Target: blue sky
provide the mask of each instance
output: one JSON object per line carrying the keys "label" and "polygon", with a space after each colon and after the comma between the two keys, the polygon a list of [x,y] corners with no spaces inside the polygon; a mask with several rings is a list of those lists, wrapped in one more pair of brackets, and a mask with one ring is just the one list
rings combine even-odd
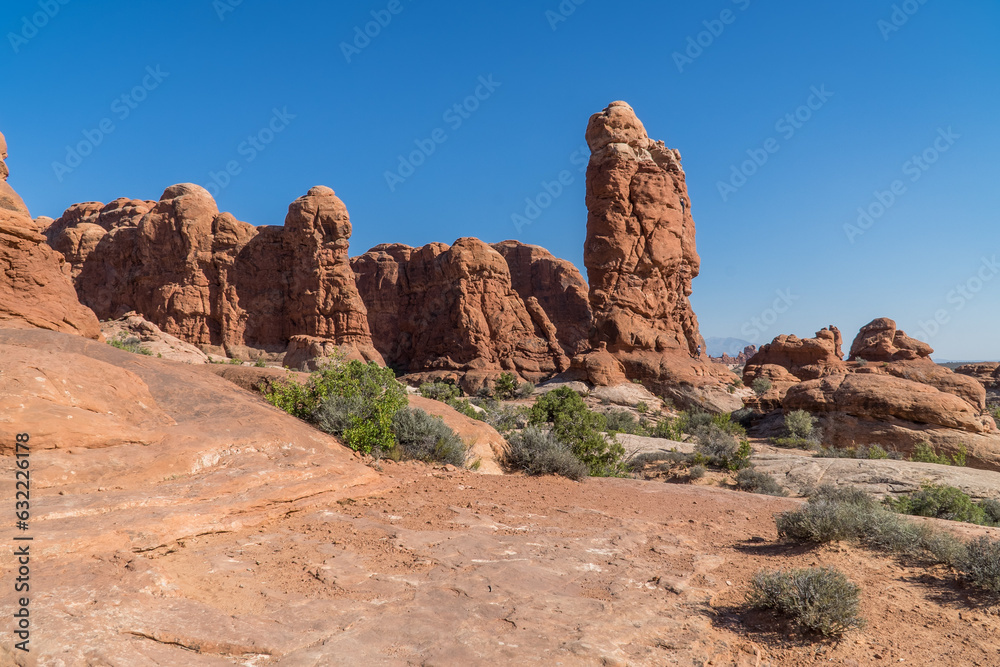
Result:
{"label": "blue sky", "polygon": [[[586,218],[580,155],[588,117],[616,99],[629,101],[653,137],[683,152],[703,264],[692,299],[705,336],[735,336],[763,343],[782,333],[808,335],[829,324],[840,326],[848,340],[873,317],[889,316],[936,347],[938,359],[1000,359],[1000,269],[992,260],[1000,254],[1000,130],[1000,5],[991,0],[846,0],[836,3],[765,3],[760,0],[662,1],[545,0],[505,3],[412,0],[347,2],[198,0],[146,4],[122,0],[7,0],[0,11],[0,126],[10,145],[11,182],[36,215],[58,216],[69,204],[124,196],[154,199],[177,181],[214,185],[220,207],[253,224],[282,224],[289,203],[318,183],[333,187],[351,210],[354,254],[382,242],[422,243],[475,236],[491,242],[512,238],[544,246],[581,267]],[[567,184],[531,224],[517,228],[511,219],[562,175]],[[384,23],[367,42],[356,35],[377,18]],[[422,146],[412,173],[398,161]],[[85,157],[66,154],[83,141]],[[859,208],[875,214],[858,224]]]}

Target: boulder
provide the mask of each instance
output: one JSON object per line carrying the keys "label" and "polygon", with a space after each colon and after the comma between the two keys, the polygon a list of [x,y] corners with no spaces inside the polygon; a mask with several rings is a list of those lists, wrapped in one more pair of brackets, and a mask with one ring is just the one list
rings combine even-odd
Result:
{"label": "boulder", "polygon": [[119,319],[101,323],[101,330],[107,341],[126,341],[133,340],[144,350],[144,354],[158,358],[198,365],[208,363],[208,356],[198,348],[164,332],[137,313],[131,312]]}
{"label": "boulder", "polygon": [[851,347],[850,360],[863,359],[870,362],[888,362],[928,358],[934,351],[929,345],[906,335],[902,330],[897,330],[896,323],[888,318],[878,318],[861,328]]}
{"label": "boulder", "polygon": [[699,274],[700,260],[695,248],[695,227],[679,152],[651,139],[629,104],[615,102],[591,118],[585,135],[592,153],[587,172],[587,197],[588,217],[584,259],[590,282],[589,296],[594,319],[591,344],[606,343],[608,352],[622,362],[627,378],[640,380],[655,393],[666,395],[682,405],[691,404],[707,393],[714,396],[714,403],[734,410],[742,403],[725,388],[736,379],[726,367],[709,362],[690,301],[693,278]]}
{"label": "boulder", "polygon": [[79,302],[69,277],[69,270],[62,255],[49,247],[23,201],[7,183],[9,172],[5,162],[7,155],[6,141],[0,133],[0,266],[5,267],[0,274],[0,326],[11,328],[38,328],[70,333],[96,339],[101,337],[98,321],[93,312]]}

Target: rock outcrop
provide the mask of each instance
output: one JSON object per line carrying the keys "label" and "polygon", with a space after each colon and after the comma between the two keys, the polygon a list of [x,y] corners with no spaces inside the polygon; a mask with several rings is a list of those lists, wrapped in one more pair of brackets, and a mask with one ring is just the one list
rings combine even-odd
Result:
{"label": "rock outcrop", "polygon": [[757,345],[748,345],[735,356],[729,354],[724,352],[720,357],[712,357],[712,360],[718,363],[729,366],[745,366],[748,361],[757,353]]}
{"label": "rock outcrop", "polygon": [[591,118],[585,135],[592,154],[587,173],[588,224],[584,256],[590,283],[589,296],[594,318],[591,345],[606,343],[608,352],[623,363],[628,378],[639,380],[656,393],[665,394],[682,405],[703,402],[705,393],[716,395],[715,409],[735,409],[741,402],[723,387],[736,379],[727,368],[710,362],[689,300],[693,280],[699,273],[700,259],[696,251],[694,222],[679,152],[651,139],[630,106],[623,102],[616,102]]}
{"label": "rock outcrop", "polygon": [[205,188],[188,183],[169,187],[158,202],[119,199],[107,205],[93,202],[73,206],[47,228],[49,243],[67,259],[80,299],[104,319],[116,319],[134,310],[168,334],[213,353],[253,359],[266,354],[276,359],[290,351],[297,366],[314,364],[308,353],[330,354],[337,348],[351,358],[382,361],[369,338],[365,308],[355,287],[347,253],[351,227],[346,208],[330,188],[316,187],[290,205],[284,227],[255,227],[221,211]]}
{"label": "rock outcrop", "polygon": [[416,380],[447,377],[461,380],[466,391],[472,391],[506,370],[535,383],[570,367],[557,335],[557,330],[536,297],[524,301],[513,288],[510,270],[503,256],[484,242],[464,237],[451,246],[436,242],[417,249],[397,244],[378,246],[351,261],[359,291],[367,309],[373,342],[387,363]]}
{"label": "rock outcrop", "polygon": [[580,272],[571,262],[557,258],[541,247],[508,240],[491,246],[503,256],[509,267],[513,288],[526,303],[534,297],[556,330],[556,335],[566,355],[570,357],[588,350],[590,346],[588,341],[593,318],[589,300],[589,287]]}
{"label": "rock outcrop", "polygon": [[98,321],[93,312],[80,303],[69,279],[63,256],[50,248],[21,198],[6,181],[10,171],[6,165],[7,147],[5,138],[0,133],[0,268],[0,326],[14,328],[38,328],[81,335],[90,338],[100,338],[101,334]]}
{"label": "rock outcrop", "polygon": [[756,399],[755,406],[763,410],[804,410],[818,416],[824,444],[837,447],[877,444],[909,454],[918,443],[928,443],[943,453],[954,454],[966,449],[970,465],[1000,469],[1000,436],[993,419],[986,413],[986,390],[977,380],[933,363],[928,356],[934,352],[930,347],[905,335],[892,320],[880,318],[862,328],[851,349],[856,361],[841,361],[835,328],[819,331],[815,339],[799,339],[793,336],[780,336],[760,350],[747,364],[744,379],[747,384],[762,376],[772,381],[773,389]]}
{"label": "rock outcrop", "polygon": [[927,344],[908,336],[901,330],[897,330],[895,321],[887,318],[878,318],[862,328],[852,344],[850,352],[850,360],[863,359],[870,362],[888,362],[929,358],[934,350]]}
{"label": "rock outcrop", "polygon": [[121,344],[138,346],[142,354],[169,360],[198,365],[209,363],[209,357],[198,348],[175,337],[163,332],[154,324],[136,313],[132,312],[117,320],[101,322],[101,330],[109,344],[116,341]]}
{"label": "rock outcrop", "polygon": [[966,364],[955,368],[955,373],[973,378],[977,381],[986,389],[992,392],[1000,392],[1000,363],[994,362]]}

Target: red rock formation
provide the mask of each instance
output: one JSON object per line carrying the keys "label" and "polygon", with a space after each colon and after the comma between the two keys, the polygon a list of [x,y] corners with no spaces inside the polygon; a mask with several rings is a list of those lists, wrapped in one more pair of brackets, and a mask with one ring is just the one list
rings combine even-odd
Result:
{"label": "red rock formation", "polygon": [[994,362],[986,362],[982,363],[966,364],[955,369],[955,373],[971,377],[978,381],[986,390],[1000,390],[1000,363]]}
{"label": "red rock formation", "polygon": [[64,269],[65,263],[63,257],[48,246],[23,201],[7,183],[8,169],[5,163],[7,148],[5,138],[0,133],[0,268],[0,328],[41,328],[99,339],[101,335],[98,321],[93,312],[80,304]]}
{"label": "red rock formation", "polygon": [[908,336],[901,330],[897,330],[895,321],[887,318],[878,318],[862,328],[852,344],[850,354],[850,360],[861,359],[874,362],[887,362],[928,358],[933,353],[933,349],[927,344]]}
{"label": "red rock formation", "polygon": [[737,366],[745,366],[749,359],[753,357],[757,353],[757,349],[756,345],[749,345],[742,350],[738,355],[734,357],[725,352],[720,357],[712,357],[713,361],[726,365]]}
{"label": "red rock formation", "polygon": [[689,298],[701,263],[695,248],[695,228],[679,152],[651,139],[631,108],[625,102],[616,102],[591,118],[585,135],[592,153],[587,174],[588,225],[584,257],[590,281],[590,300],[594,315],[593,345],[606,342],[608,351],[622,362],[629,378],[638,379],[654,391],[669,395],[685,405],[691,397],[685,387],[715,388],[720,403],[711,407],[722,409],[739,407],[740,401],[722,388],[736,378],[724,367],[710,363],[702,349],[704,345]]}
{"label": "red rock formation", "polygon": [[815,338],[800,339],[794,335],[779,335],[771,343],[763,345],[746,363],[743,374],[744,384],[749,387],[760,377],[772,382],[772,388],[760,398],[760,407],[778,407],[789,388],[802,381],[815,379],[829,375],[847,372],[847,365],[842,361],[843,354],[840,348],[840,332],[834,326],[817,332]]}
{"label": "red rock formation", "polygon": [[169,187],[157,203],[120,199],[106,206],[99,203],[78,204],[49,226],[50,242],[68,258],[80,297],[104,319],[114,319],[134,310],[171,335],[210,351],[245,357],[290,352],[297,365],[308,363],[305,352],[330,353],[334,347],[346,351],[349,358],[382,361],[370,340],[364,306],[356,290],[347,255],[351,227],[346,208],[330,188],[316,187],[291,205],[284,227],[255,227],[219,211],[210,194],[198,185],[182,184]]}
{"label": "red rock formation", "polygon": [[589,299],[589,287],[577,268],[570,262],[557,258],[543,248],[510,240],[491,245],[508,262],[513,288],[526,303],[532,298],[536,299],[548,318],[555,327],[558,340],[567,356],[571,357],[589,349],[588,340],[592,323],[592,315]]}
{"label": "red rock formation", "polygon": [[352,261],[358,288],[368,310],[373,342],[388,364],[410,374],[463,375],[468,389],[506,370],[532,381],[541,381],[570,366],[557,338],[556,329],[537,299],[529,298],[527,304],[513,288],[509,266],[501,254],[478,239],[462,238],[450,246],[436,242],[416,249],[400,245],[380,245]]}

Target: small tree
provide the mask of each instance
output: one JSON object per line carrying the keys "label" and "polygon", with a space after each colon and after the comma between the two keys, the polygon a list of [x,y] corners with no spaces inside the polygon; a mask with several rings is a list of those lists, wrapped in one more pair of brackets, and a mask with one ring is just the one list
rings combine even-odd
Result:
{"label": "small tree", "polygon": [[785,415],[784,423],[789,436],[795,438],[802,440],[809,438],[813,433],[815,424],[817,420],[809,413],[803,410],[795,410]]}
{"label": "small tree", "polygon": [[518,379],[513,373],[505,372],[499,376],[494,385],[493,392],[493,397],[500,400],[508,400],[514,398],[518,391],[519,387]]}
{"label": "small tree", "polygon": [[763,377],[759,377],[752,381],[751,387],[757,396],[761,396],[771,390],[773,386],[771,381],[767,378]]}

